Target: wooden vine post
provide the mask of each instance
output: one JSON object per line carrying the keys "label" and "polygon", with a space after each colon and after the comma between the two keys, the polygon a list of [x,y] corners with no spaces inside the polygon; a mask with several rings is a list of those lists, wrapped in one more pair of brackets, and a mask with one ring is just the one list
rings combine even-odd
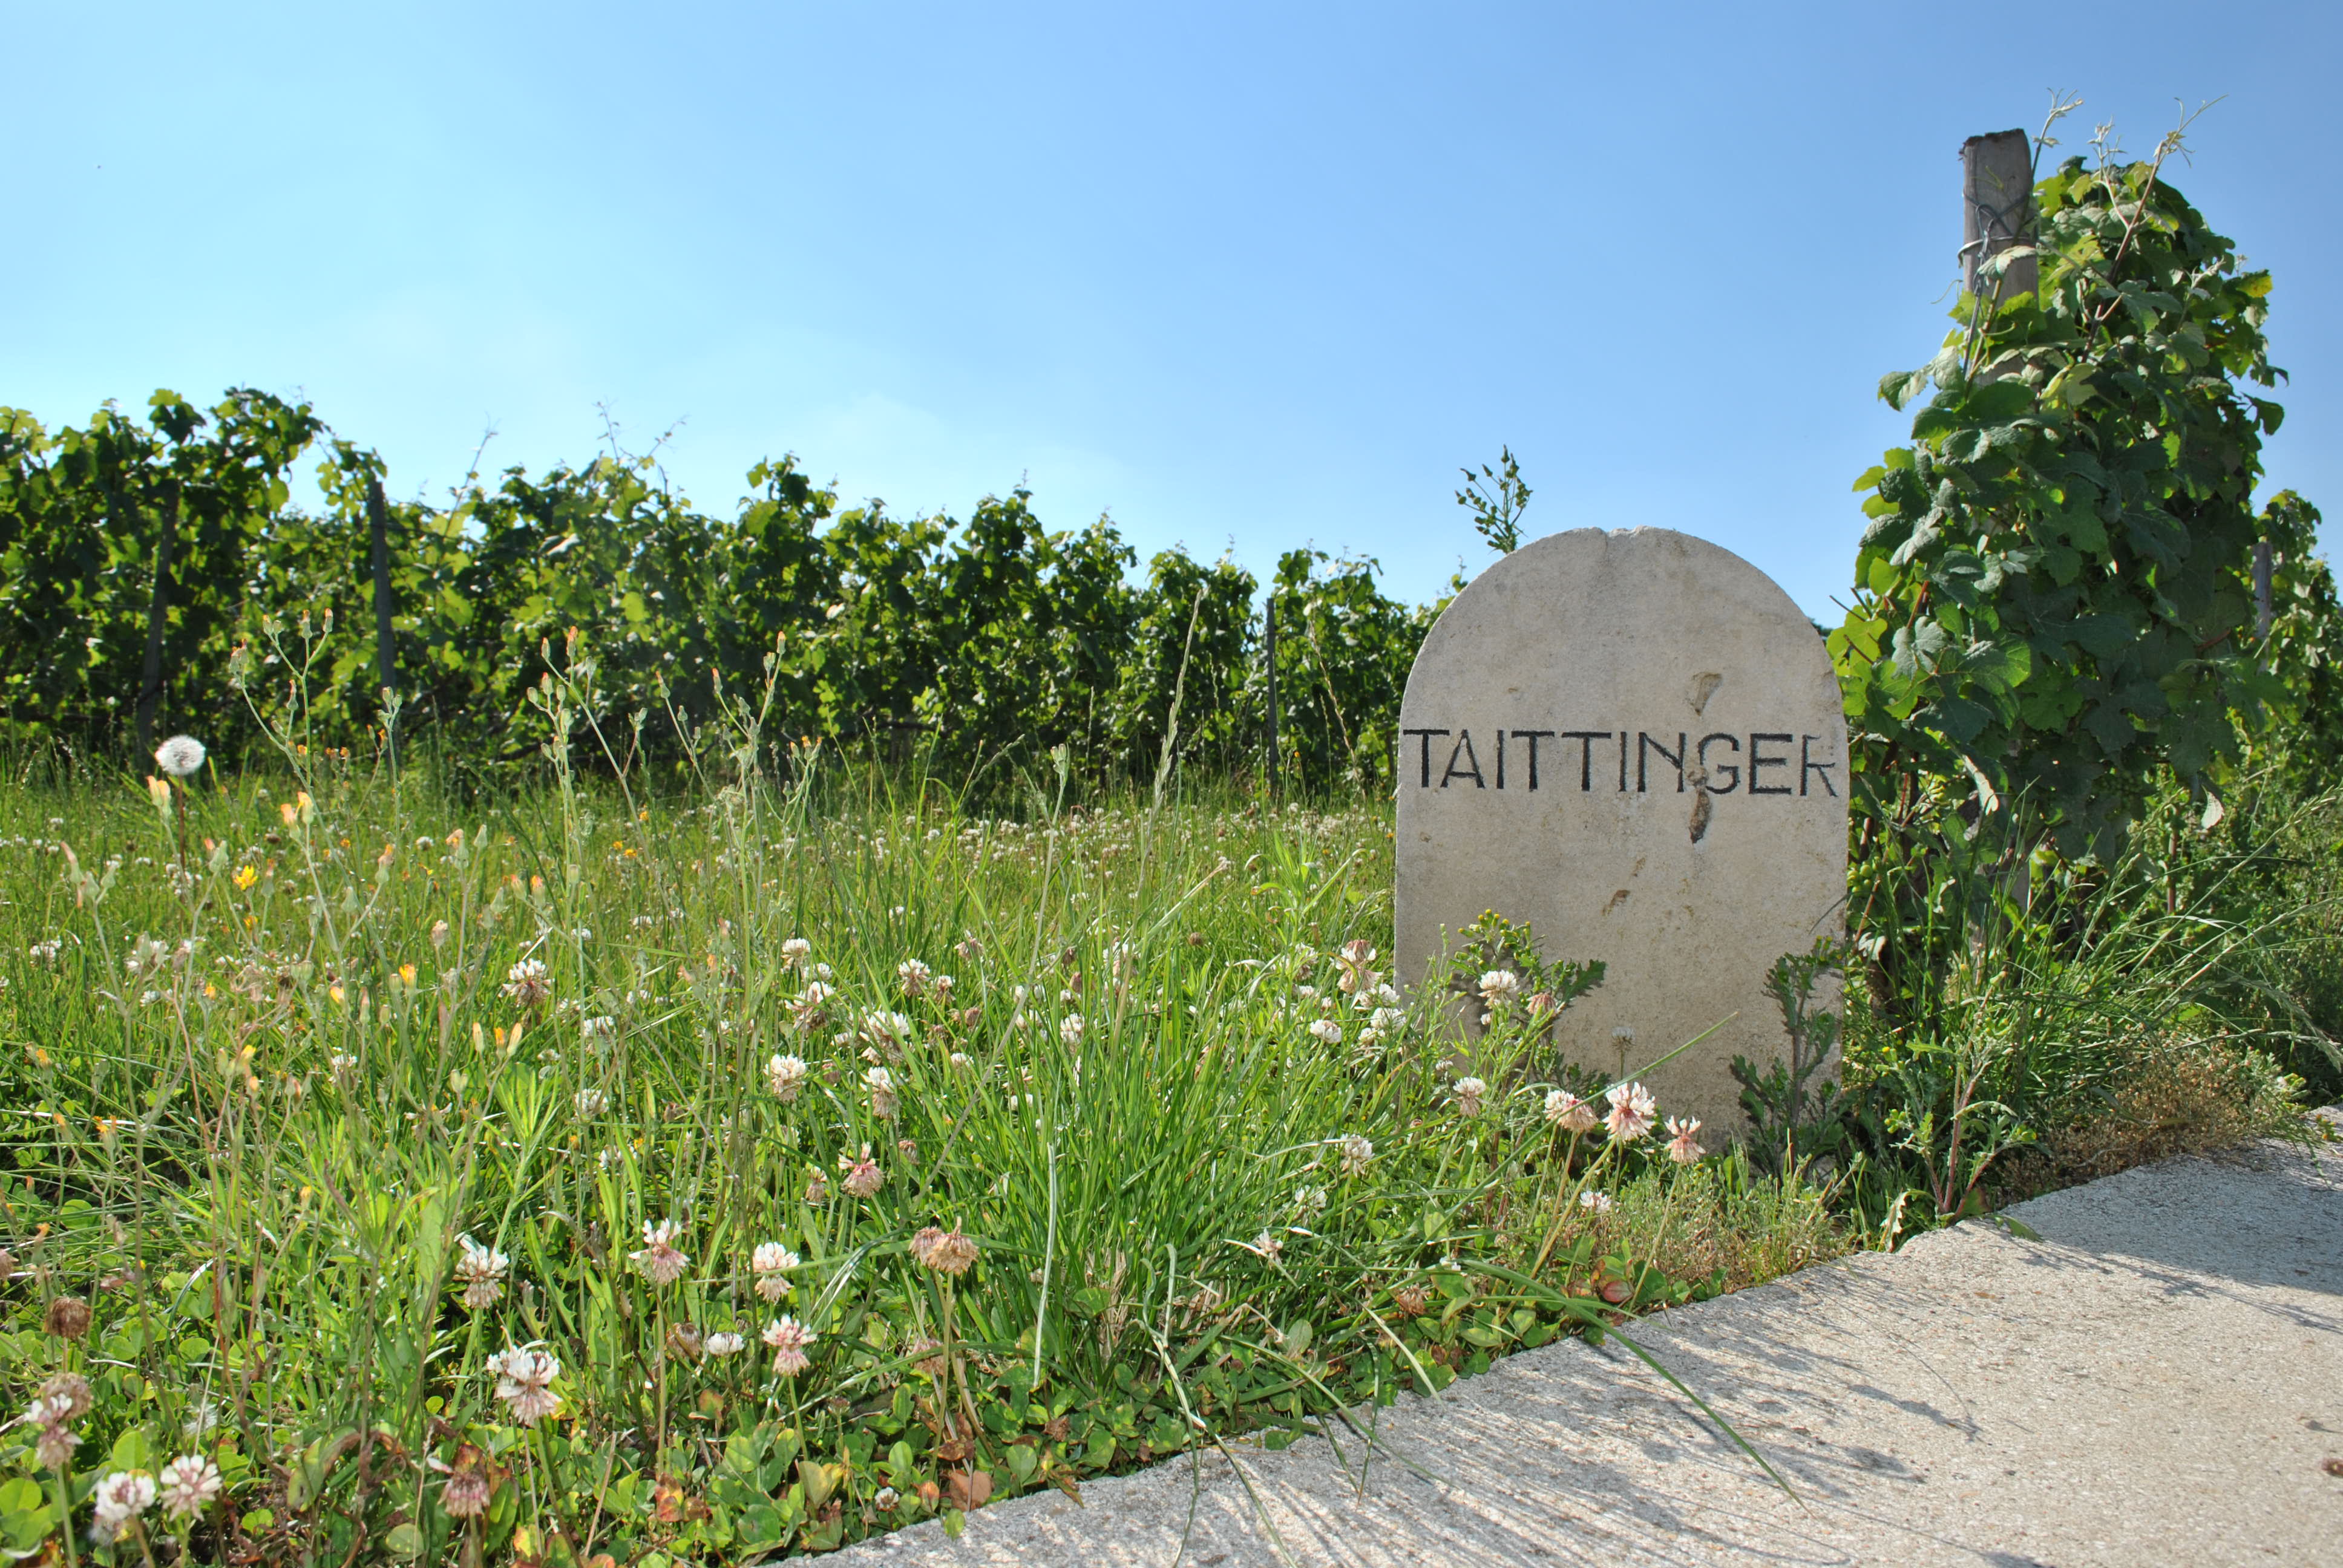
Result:
{"label": "wooden vine post", "polygon": [[[1980,264],[2013,246],[2032,241],[2034,174],[2031,141],[2026,131],[2014,129],[1969,137],[1960,149],[1963,170],[1963,285],[1965,291],[1976,292]],[[2012,262],[2001,281],[1997,295],[2004,299],[2036,290],[2039,273],[2035,258],[2028,256]]]}

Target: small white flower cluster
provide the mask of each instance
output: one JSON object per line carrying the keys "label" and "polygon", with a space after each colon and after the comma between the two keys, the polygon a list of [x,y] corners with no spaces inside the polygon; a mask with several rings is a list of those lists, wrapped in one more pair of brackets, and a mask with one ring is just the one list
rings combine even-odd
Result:
{"label": "small white flower cluster", "polygon": [[1480,1016],[1480,1023],[1485,1027],[1510,1010],[1519,998],[1521,988],[1520,977],[1511,970],[1497,970],[1485,972],[1479,979],[1479,992],[1484,1010]]}
{"label": "small white flower cluster", "polygon": [[812,1330],[793,1316],[785,1315],[769,1324],[760,1336],[764,1343],[775,1352],[775,1371],[782,1376],[794,1376],[806,1370],[810,1363],[805,1349],[817,1338]]}
{"label": "small white flower cluster", "polygon": [[826,1005],[835,992],[833,988],[820,980],[809,980],[798,997],[790,1002],[790,1027],[799,1032],[808,1032],[820,1026],[826,1015]]}
{"label": "small white flower cluster", "polygon": [[808,1065],[802,1058],[794,1054],[777,1053],[770,1057],[764,1067],[768,1089],[783,1102],[794,1101],[799,1095],[808,1073]]}
{"label": "small white flower cluster", "polygon": [[787,1275],[801,1264],[799,1255],[780,1243],[769,1241],[758,1244],[752,1255],[751,1265],[757,1293],[767,1302],[779,1302],[794,1292],[794,1285]]}
{"label": "small white flower cluster", "polygon": [[523,959],[512,965],[500,991],[525,1010],[540,1006],[551,998],[549,971],[542,961],[535,959]]}
{"label": "small white flower cluster", "polygon": [[454,1270],[457,1280],[464,1284],[463,1303],[468,1309],[478,1311],[494,1305],[501,1297],[510,1260],[506,1254],[465,1234],[458,1237],[459,1254]]}
{"label": "small white flower cluster", "polygon": [[[1604,1097],[1610,1110],[1599,1119],[1613,1141],[1626,1145],[1648,1136],[1658,1119],[1655,1099],[1642,1083],[1631,1081],[1613,1086]],[[1574,1136],[1592,1131],[1599,1121],[1594,1104],[1565,1090],[1554,1089],[1546,1093],[1544,1117],[1554,1126]],[[1696,1119],[1666,1118],[1669,1158],[1679,1164],[1693,1164],[1707,1152],[1695,1137],[1703,1124]]]}
{"label": "small white flower cluster", "polygon": [[679,1279],[689,1266],[689,1258],[673,1245],[682,1233],[683,1228],[680,1221],[669,1219],[656,1222],[647,1221],[642,1226],[645,1247],[628,1255],[641,1273],[655,1285],[667,1286]]}
{"label": "small white flower cluster", "polygon": [[92,1539],[101,1545],[120,1541],[129,1533],[134,1523],[159,1501],[167,1517],[182,1521],[192,1518],[222,1494],[225,1481],[214,1460],[202,1455],[187,1454],[166,1462],[156,1477],[141,1470],[116,1471],[101,1476],[90,1494],[93,1509]]}
{"label": "small white flower cluster", "polygon": [[497,1379],[496,1397],[507,1404],[515,1422],[532,1426],[558,1409],[559,1398],[549,1386],[561,1372],[558,1362],[544,1349],[510,1348],[488,1357],[485,1369]]}

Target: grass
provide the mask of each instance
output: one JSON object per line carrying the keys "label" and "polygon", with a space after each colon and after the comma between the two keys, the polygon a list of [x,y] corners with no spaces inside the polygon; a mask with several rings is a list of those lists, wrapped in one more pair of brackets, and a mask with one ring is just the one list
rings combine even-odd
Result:
{"label": "grass", "polygon": [[[970,817],[943,795],[801,764],[789,790],[751,776],[659,802],[569,776],[516,803],[458,813],[428,785],[288,746],[287,776],[200,779],[187,793],[0,789],[0,1013],[8,1093],[0,1370],[14,1394],[89,1392],[0,1435],[0,1545],[55,1559],[634,1563],[755,1561],[1085,1479],[1243,1432],[1273,1445],[1403,1389],[1433,1390],[1513,1349],[1771,1276],[1848,1244],[1813,1187],[1763,1176],[1737,1153],[1678,1164],[1660,1133],[1626,1142],[1555,1124],[1547,1016],[1515,1000],[1464,1041],[1435,987],[1413,1004],[1389,991],[1389,812],[1129,800],[1078,811],[1044,781],[1013,819]],[[221,1495],[189,1483],[126,1515],[115,1480],[183,1455],[217,1466]]]}

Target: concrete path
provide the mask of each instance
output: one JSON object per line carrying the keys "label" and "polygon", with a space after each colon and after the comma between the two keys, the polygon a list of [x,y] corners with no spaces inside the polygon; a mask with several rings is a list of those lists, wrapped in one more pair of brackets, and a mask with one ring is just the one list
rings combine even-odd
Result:
{"label": "concrete path", "polygon": [[1081,1508],[1054,1491],[977,1513],[956,1544],[932,1522],[846,1552],[843,1563],[1250,1568],[1285,1561],[1313,1564],[1943,1564],[2070,1568],[2091,1564],[2343,1564],[2343,1143],[2313,1151],[2271,1144],[2220,1160],[2173,1160],[2014,1208],[2038,1242],[1978,1221],[1640,1323],[1636,1336],[1736,1424],[1796,1486],[1792,1503],[1626,1352],[1570,1341],[1506,1359],[1489,1373],[1381,1412],[1382,1453],[1312,1440],[1275,1454],[1236,1446],[1247,1487],[1219,1455],[1086,1485]]}

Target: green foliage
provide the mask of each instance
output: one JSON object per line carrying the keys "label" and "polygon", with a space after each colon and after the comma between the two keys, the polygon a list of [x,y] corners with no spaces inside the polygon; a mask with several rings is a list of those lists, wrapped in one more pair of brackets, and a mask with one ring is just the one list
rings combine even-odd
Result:
{"label": "green foliage", "polygon": [[1762,1073],[1745,1056],[1735,1055],[1728,1070],[1743,1088],[1738,1101],[1755,1127],[1757,1159],[1776,1168],[1837,1149],[1844,1140],[1833,1139],[1837,1086],[1827,1080],[1814,1082],[1833,1062],[1838,1050],[1840,1020],[1834,1010],[1837,996],[1818,997],[1821,987],[1842,980],[1847,954],[1843,940],[1825,935],[1806,952],[1783,955],[1767,974],[1764,988],[1780,1010],[1790,1050],[1788,1060],[1775,1059]]}
{"label": "green foliage", "polygon": [[1522,543],[1521,519],[1533,493],[1523,479],[1517,460],[1507,447],[1502,448],[1498,468],[1483,464],[1477,473],[1469,467],[1461,470],[1466,481],[1465,487],[1455,493],[1455,502],[1471,513],[1475,529],[1500,557],[1513,552]]}
{"label": "green foliage", "polygon": [[2260,527],[2250,507],[2263,435],[2278,427],[2280,407],[2244,388],[2275,384],[2262,332],[2271,285],[2161,176],[2162,152],[2155,161],[2090,167],[2070,159],[2036,187],[2039,292],[2004,297],[2004,268],[2024,247],[1988,261],[1939,355],[1920,369],[1886,377],[1881,394],[1899,409],[1935,386],[1914,420],[1913,439],[1856,481],[1871,520],[1857,554],[1855,605],[1830,640],[1852,726],[1863,822],[1858,860],[1922,810],[1926,779],[1947,779],[1985,809],[2016,793],[2033,801],[2066,854],[2112,854],[2161,764],[2193,784],[2237,750],[2232,718],[2278,695],[2258,657],[2250,570]]}
{"label": "green foliage", "polygon": [[[1462,1040],[1437,986],[1403,1000],[1375,966],[1390,928],[1388,810],[1233,809],[1135,799],[1022,821],[968,814],[947,789],[893,790],[900,769],[760,769],[737,733],[703,737],[690,760],[709,788],[641,805],[631,769],[588,782],[568,760],[598,659],[564,638],[528,720],[549,747],[548,788],[468,818],[406,771],[283,741],[284,771],[202,778],[188,792],[192,862],[145,790],[0,789],[0,1202],[15,1283],[0,1299],[0,1392],[22,1409],[45,1378],[71,1370],[93,1385],[68,1467],[44,1467],[25,1423],[0,1439],[0,1538],[28,1553],[86,1525],[96,1476],[192,1452],[219,1464],[226,1495],[186,1516],[145,1515],[148,1540],[177,1534],[194,1561],[751,1563],[1057,1488],[1245,1431],[1275,1447],[1349,1409],[1443,1386],[1506,1353],[1794,1267],[1842,1245],[1814,1190],[1723,1156],[1679,1165],[1650,1136],[1622,1143],[1552,1124],[1547,1024],[1533,990],[1582,993],[1600,966],[1543,961],[1523,929],[1490,925],[1459,971],[1516,965],[1517,997],[1472,1039],[1473,1095],[1446,1060]],[[554,1357],[556,1411],[526,1418],[490,1358],[529,1346]],[[759,1336],[785,1314],[810,1332],[803,1368],[782,1368]],[[88,1301],[96,1322],[79,1339],[43,1331],[50,1298]],[[943,1230],[972,1246],[957,1273],[924,1261]],[[646,1228],[671,1221],[678,1271],[659,1276]]]}
{"label": "green foliage", "polygon": [[0,702],[8,729],[85,750],[117,746],[145,690],[148,620],[158,575],[166,586],[160,650],[166,681],[188,669],[224,670],[255,573],[265,572],[269,527],[287,505],[287,473],[322,429],[308,409],[239,388],[206,415],[168,391],[151,398],[152,424],[143,426],[108,404],[84,428],[48,435],[28,414],[0,408]]}
{"label": "green foliage", "polygon": [[[0,410],[0,711],[14,736],[90,756],[130,752],[157,588],[165,625],[153,701],[161,725],[199,732],[226,762],[266,748],[265,722],[298,712],[305,743],[372,752],[394,714],[403,742],[460,775],[536,759],[527,698],[583,647],[594,650],[592,708],[612,756],[631,753],[674,781],[691,763],[696,739],[754,694],[764,706],[759,743],[772,750],[808,737],[880,760],[918,757],[943,775],[1004,790],[1065,744],[1101,781],[1151,778],[1163,762],[1244,776],[1266,764],[1266,668],[1256,580],[1239,567],[1169,550],[1141,564],[1110,522],[1051,532],[1021,491],[981,501],[964,522],[840,506],[788,458],[759,465],[733,517],[706,516],[669,487],[654,458],[617,448],[581,467],[468,477],[440,508],[408,501],[389,507],[397,693],[388,704],[378,688],[367,487],[384,476],[374,456],[329,436],[310,408],[238,391],[207,416],[158,392],[151,427],[106,408],[85,428],[47,433],[25,413]],[[1381,592],[1374,564],[1292,551],[1276,573],[1289,771],[1315,790],[1385,778],[1399,696],[1429,615]],[[324,506],[314,515],[289,506],[287,474],[314,454]]]}
{"label": "green foliage", "polygon": [[[1861,1168],[1850,1179],[1850,1200],[1874,1229],[1907,1187],[1924,1194],[1934,1216],[1951,1219],[1981,1203],[2006,1157],[2067,1127],[2103,1118],[2135,1076],[2165,1076],[2177,1058],[2262,1059],[2250,1133],[2268,1136],[2297,1121],[2305,1081],[2268,1060],[2293,1050],[2300,1065],[2335,1083],[2343,1058],[2312,1016],[2313,1002],[2331,986],[2337,902],[2331,871],[2343,799],[2330,790],[2305,799],[2277,768],[2232,784],[2229,806],[2217,816],[2169,775],[2143,802],[2124,853],[2107,867],[2065,860],[2041,844],[2042,825],[2021,813],[1983,819],[1974,838],[1947,834],[1912,931],[1911,995],[1885,994],[1877,983],[1847,997],[1838,1135]],[[2307,839],[2322,843],[2318,866],[2298,862]],[[1858,949],[1875,950],[1878,938],[1857,934]]]}
{"label": "green foliage", "polygon": [[1373,560],[1340,560],[1315,550],[1293,550],[1282,555],[1271,591],[1280,625],[1279,677],[1286,768],[1310,789],[1323,791],[1346,783],[1372,790],[1392,784],[1400,704],[1413,658],[1441,606],[1410,608],[1383,597],[1375,585]]}

